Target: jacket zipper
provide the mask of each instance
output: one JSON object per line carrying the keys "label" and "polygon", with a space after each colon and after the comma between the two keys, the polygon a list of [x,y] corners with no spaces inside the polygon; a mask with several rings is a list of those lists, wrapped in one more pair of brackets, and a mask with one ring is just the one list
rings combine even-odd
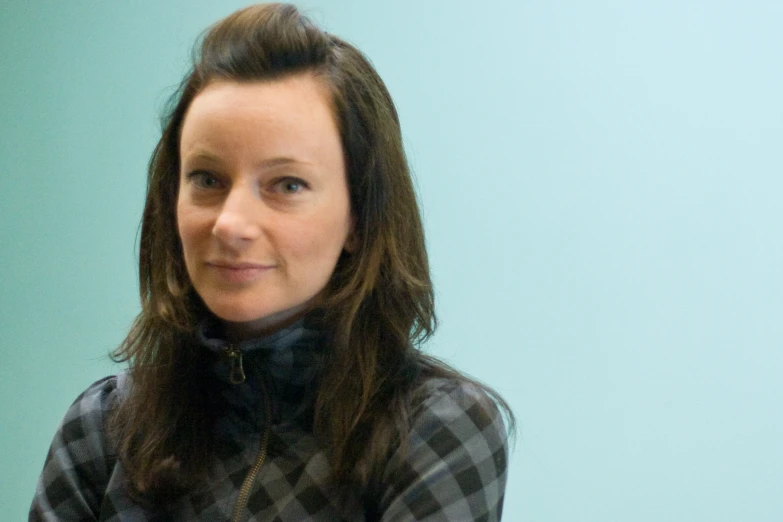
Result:
{"label": "jacket zipper", "polygon": [[[264,421],[265,426],[257,458],[245,478],[239,492],[232,515],[231,521],[236,522],[240,521],[248,503],[250,493],[256,478],[267,456],[268,446],[271,428],[271,407],[268,394],[265,386],[262,380],[261,385],[264,401],[265,416]],[[246,378],[243,366],[242,352],[235,347],[229,346],[225,352],[229,359],[231,367],[230,374],[230,379],[233,384],[240,384],[244,382]]]}
{"label": "jacket zipper", "polygon": [[229,376],[231,384],[240,384],[244,382],[246,378],[243,366],[243,356],[242,351],[230,345],[225,348],[225,355],[229,358],[230,370]]}

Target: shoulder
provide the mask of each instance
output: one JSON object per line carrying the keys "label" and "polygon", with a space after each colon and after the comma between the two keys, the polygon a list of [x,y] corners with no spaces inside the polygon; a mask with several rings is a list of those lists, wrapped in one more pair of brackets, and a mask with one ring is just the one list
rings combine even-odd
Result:
{"label": "shoulder", "polygon": [[91,384],[80,394],[76,398],[73,402],[66,415],[66,419],[69,415],[89,416],[109,411],[115,404],[119,397],[120,391],[117,385],[126,378],[124,373],[116,375],[111,375],[100,379]]}
{"label": "shoulder", "polygon": [[480,451],[482,458],[490,457],[493,453],[498,466],[505,469],[505,458],[508,434],[500,409],[488,391],[476,383],[456,378],[431,377],[423,380],[416,392],[411,417],[410,443],[412,447],[424,443],[438,454],[454,450],[458,446],[467,446],[474,451]]}
{"label": "shoulder", "polygon": [[507,470],[508,436],[500,410],[489,392],[476,383],[456,377],[425,377],[415,391],[410,414],[410,428],[406,443],[395,450],[384,472],[379,507],[384,520],[498,520],[502,509]]}
{"label": "shoulder", "polygon": [[108,435],[107,424],[109,415],[120,399],[125,378],[123,374],[99,379],[80,394],[68,409],[55,433],[39,478],[30,514],[30,520],[71,519],[88,519],[97,512],[107,483],[116,462],[116,453]]}
{"label": "shoulder", "polygon": [[95,382],[79,395],[67,410],[56,432],[47,461],[54,459],[67,453],[77,460],[91,459],[97,456],[103,456],[113,453],[109,441],[107,426],[109,415],[119,402],[123,393],[126,379],[125,373],[103,378]]}
{"label": "shoulder", "polygon": [[449,416],[465,412],[483,423],[499,415],[500,411],[495,401],[487,390],[478,384],[466,379],[447,377],[426,377],[416,388],[413,413],[414,417],[430,411]]}
{"label": "shoulder", "polygon": [[74,444],[81,440],[91,440],[94,444],[105,438],[106,422],[110,413],[120,400],[121,391],[117,384],[122,383],[125,378],[124,374],[105,377],[95,382],[77,397],[67,411],[58,430],[64,444]]}

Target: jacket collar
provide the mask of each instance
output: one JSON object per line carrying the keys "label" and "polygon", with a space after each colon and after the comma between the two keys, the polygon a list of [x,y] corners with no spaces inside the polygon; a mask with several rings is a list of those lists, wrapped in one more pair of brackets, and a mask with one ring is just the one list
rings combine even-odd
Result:
{"label": "jacket collar", "polygon": [[[212,317],[201,322],[196,331],[196,342],[218,356],[212,366],[212,371],[222,390],[221,394],[231,408],[239,412],[247,412],[257,421],[264,421],[258,417],[263,410],[263,392],[267,392],[271,404],[273,425],[292,422],[310,424],[316,384],[323,364],[326,336],[317,316],[311,313],[295,322],[265,336],[249,340],[233,345],[226,340],[220,323]],[[246,381],[239,384],[232,384],[231,379],[232,364],[238,363],[227,354],[230,349],[239,350]]]}

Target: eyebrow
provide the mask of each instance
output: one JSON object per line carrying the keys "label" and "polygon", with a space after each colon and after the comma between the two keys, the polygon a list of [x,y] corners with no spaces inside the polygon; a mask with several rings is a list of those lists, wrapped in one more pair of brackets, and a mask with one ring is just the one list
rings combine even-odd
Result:
{"label": "eyebrow", "polygon": [[[283,165],[296,164],[308,165],[311,163],[286,156],[280,156],[263,160],[257,164],[258,167],[263,168],[271,168]],[[213,153],[207,150],[197,148],[195,152],[184,155],[183,159],[187,159],[188,161],[203,160],[213,163],[222,164],[223,162],[220,156]]]}

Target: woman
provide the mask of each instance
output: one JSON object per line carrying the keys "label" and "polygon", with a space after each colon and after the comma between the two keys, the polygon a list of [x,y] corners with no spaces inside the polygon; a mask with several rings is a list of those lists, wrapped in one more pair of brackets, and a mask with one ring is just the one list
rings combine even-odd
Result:
{"label": "woman", "polygon": [[73,404],[57,432],[42,472],[29,518],[36,520],[499,520],[506,478],[507,436],[501,413],[512,419],[501,397],[414,348],[435,329],[434,299],[416,199],[402,145],[398,118],[388,91],[366,58],[357,49],[317,28],[290,5],[267,4],[242,9],[216,24],[205,34],[198,57],[175,97],[150,164],[140,248],[141,313],[114,357],[130,363],[128,372],[93,383]]}

